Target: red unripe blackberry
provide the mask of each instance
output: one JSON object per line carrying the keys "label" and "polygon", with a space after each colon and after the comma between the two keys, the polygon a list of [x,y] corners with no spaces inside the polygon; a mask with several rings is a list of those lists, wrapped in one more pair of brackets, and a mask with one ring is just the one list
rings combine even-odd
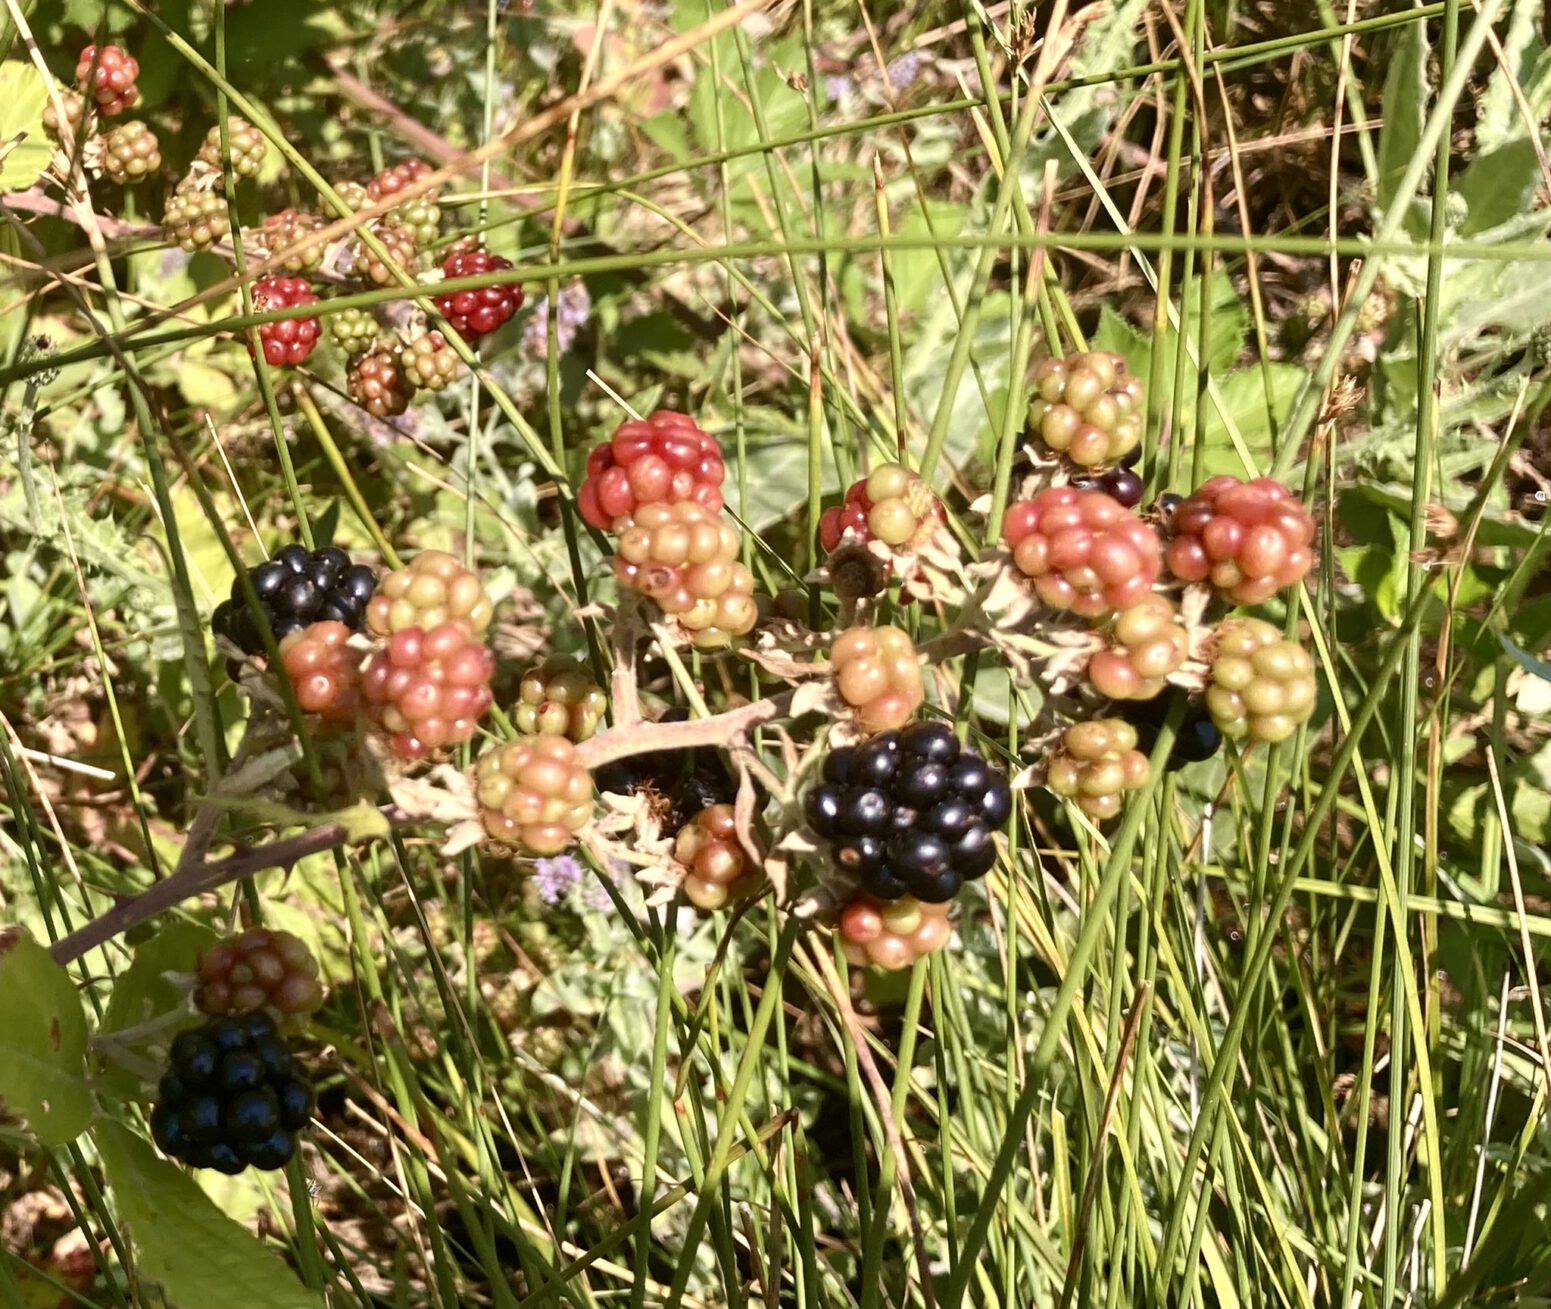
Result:
{"label": "red unripe blackberry", "polygon": [[324,996],[316,960],[302,940],[288,932],[257,927],[218,942],[201,953],[198,963],[199,986],[194,995],[196,1006],[207,1015],[216,1016],[266,1009],[283,1026],[305,1020],[322,1006]]}
{"label": "red unripe blackberry", "polygon": [[868,733],[902,728],[912,718],[924,699],[920,661],[913,639],[902,629],[886,625],[874,628],[856,627],[841,633],[832,646],[830,659],[840,697],[855,710],[858,725]]}
{"label": "red unripe blackberry", "polygon": [[919,476],[897,463],[883,463],[868,476],[849,487],[843,503],[825,510],[819,521],[819,543],[826,553],[834,552],[850,532],[861,545],[877,539],[894,549],[907,550],[917,548],[938,524],[945,521],[945,511],[940,500]]}
{"label": "red unripe blackberry", "polygon": [[1074,724],[1064,732],[1059,749],[1048,762],[1046,785],[1055,794],[1072,800],[1094,820],[1109,819],[1119,813],[1125,792],[1141,788],[1147,782],[1150,770],[1148,758],[1137,749],[1138,735],[1134,725],[1120,719],[1100,719]]}
{"label": "red unripe blackberry", "polygon": [[132,185],[160,168],[162,160],[156,135],[144,122],[133,121],[122,124],[103,135],[102,169],[105,175],[119,185]]}
{"label": "red unripe blackberry", "polygon": [[[369,230],[381,245],[393,264],[406,273],[413,273],[418,263],[418,248],[413,237],[407,229],[389,225],[373,225]],[[358,238],[353,247],[353,273],[358,280],[379,287],[394,284],[398,278],[391,265],[362,239]]]}
{"label": "red unripe blackberry", "polygon": [[170,1045],[168,1070],[160,1080],[150,1120],[153,1139],[163,1153],[197,1168],[213,1168],[233,1176],[248,1167],[271,1171],[283,1167],[296,1151],[298,1133],[312,1117],[313,1097],[302,1068],[279,1035],[274,1019],[265,1011],[218,1017],[195,1029],[180,1032]]}
{"label": "red unripe blackberry", "polygon": [[1189,653],[1189,635],[1179,621],[1175,605],[1163,595],[1149,594],[1116,615],[1110,630],[1114,645],[1091,656],[1086,675],[1100,695],[1117,700],[1151,699],[1162,691],[1168,677],[1182,666]]}
{"label": "red unripe blackberry", "polygon": [[1157,534],[1149,524],[1104,493],[1063,486],[1044,489],[1031,500],[1010,505],[1004,520],[1003,537],[1019,570],[1033,580],[1036,594],[1046,606],[1094,619],[1135,604],[1150,591],[1159,574],[1161,551]]}
{"label": "red unripe blackberry", "polygon": [[593,782],[587,768],[577,760],[572,742],[563,736],[523,737],[491,749],[479,758],[475,771],[475,786],[486,831],[491,837],[535,856],[550,856],[565,850],[590,819],[594,808]]}
{"label": "red unripe blackberry", "polygon": [[480,720],[493,704],[490,683],[496,661],[488,647],[460,623],[445,623],[427,630],[415,626],[394,633],[384,649],[372,655],[362,675],[362,692],[368,716],[389,734],[391,750],[403,759],[418,760],[435,750],[472,740]]}
{"label": "red unripe blackberry", "polygon": [[410,628],[430,628],[449,623],[459,624],[476,636],[484,632],[492,619],[493,605],[478,575],[445,551],[426,550],[382,578],[366,610],[367,627],[376,635],[388,636]]}
{"label": "red unripe blackberry", "polygon": [[[435,306],[461,338],[470,344],[495,331],[511,318],[521,306],[524,298],[521,286],[514,281],[480,289],[445,293],[434,297]],[[481,249],[451,253],[442,264],[444,276],[449,280],[473,277],[513,268],[510,261]]]}
{"label": "red unripe blackberry", "polygon": [[687,871],[683,887],[686,898],[699,909],[709,911],[723,908],[728,902],[752,898],[761,882],[758,866],[751,868],[736,833],[734,807],[730,804],[717,804],[704,809],[679,831],[674,843],[674,857]]}
{"label": "red unripe blackberry", "polygon": [[400,192],[422,177],[433,171],[429,164],[418,158],[411,158],[384,169],[373,177],[366,186],[366,194],[374,201],[390,197]]}
{"label": "red unripe blackberry", "polygon": [[1047,358],[1036,365],[1028,417],[1029,433],[1045,445],[1082,468],[1102,468],[1119,462],[1140,444],[1144,419],[1142,386],[1138,378],[1129,374],[1122,356],[1105,352],[1085,352],[1063,358]]}
{"label": "red unripe blackberry", "polygon": [[527,671],[521,680],[518,703],[509,711],[514,725],[523,735],[561,735],[579,743],[594,735],[607,709],[607,695],[587,667],[578,660],[562,657],[553,657]]}
{"label": "red unripe blackberry", "polygon": [[443,333],[432,330],[419,337],[404,348],[402,359],[406,380],[413,386],[441,392],[464,372],[462,362],[448,344]]}
{"label": "red unripe blackberry", "polygon": [[1264,477],[1245,482],[1230,476],[1215,476],[1175,507],[1167,522],[1171,538],[1166,551],[1167,568],[1184,582],[1210,581],[1221,594],[1241,605],[1259,604],[1301,580],[1312,568],[1315,525],[1312,516],[1284,485]]}
{"label": "red unripe blackberry", "polygon": [[[314,316],[280,320],[259,325],[257,332],[266,362],[272,366],[298,365],[306,360],[315,346],[321,329],[320,320]],[[318,304],[320,300],[304,277],[269,276],[261,279],[253,285],[252,301],[255,314],[302,305]]]}
{"label": "red unripe blackberry", "polygon": [[351,399],[375,417],[386,418],[404,414],[413,397],[413,389],[406,378],[398,348],[386,343],[379,343],[354,360],[347,370],[346,389]]}
{"label": "red unripe blackberry", "polygon": [[694,499],[670,504],[650,503],[641,505],[633,518],[616,521],[620,549],[612,564],[620,584],[644,593],[687,631],[697,649],[721,648],[752,629],[758,618],[751,571],[740,562],[741,532]]}
{"label": "red unripe blackberry", "polygon": [[[326,224],[321,216],[289,208],[264,218],[261,237],[262,246],[270,257],[281,254],[305,236],[322,229]],[[314,270],[321,265],[325,250],[324,245],[315,243],[286,257],[282,265],[285,271],[293,275]]]}
{"label": "red unripe blackberry", "polygon": [[181,183],[166,203],[163,220],[169,235],[183,249],[191,252],[207,248],[230,235],[229,211],[224,197],[213,192],[199,190]]}
{"label": "red unripe blackberry", "polygon": [[[248,178],[256,176],[261,168],[268,149],[268,143],[262,131],[241,117],[232,116],[227,119],[227,135],[233,172],[237,177]],[[222,165],[222,148],[220,128],[218,124],[210,128],[196,157],[213,168],[220,169]]]}
{"label": "red unripe blackberry", "polygon": [[91,96],[99,113],[106,117],[116,117],[137,102],[139,93],[135,83],[139,70],[138,62],[121,48],[113,45],[102,46],[88,45],[81,53],[76,70],[76,81],[81,90]]}
{"label": "red unripe blackberry", "polygon": [[586,523],[600,530],[611,530],[618,519],[631,517],[641,505],[693,500],[714,515],[724,507],[720,489],[726,473],[718,444],[687,415],[671,411],[657,411],[644,420],[630,420],[620,425],[609,441],[594,448],[588,456],[586,477],[578,494],[578,507]]}
{"label": "red unripe blackberry", "polygon": [[1303,647],[1283,637],[1280,631],[1267,622],[1251,618],[1230,618],[1218,626],[1217,649],[1211,668],[1211,682],[1204,699],[1214,722],[1226,736],[1272,742],[1287,740],[1312,715],[1318,692],[1313,660]]}
{"label": "red unripe blackberry", "polygon": [[350,646],[351,629],[342,622],[326,621],[311,624],[286,636],[279,647],[284,671],[293,689],[299,708],[305,713],[318,715],[326,724],[347,725],[354,722],[359,703],[362,655]]}
{"label": "red unripe blackberry", "polygon": [[911,966],[919,959],[942,948],[952,935],[948,904],[926,904],[908,896],[887,902],[879,902],[864,894],[848,902],[841,911],[838,922],[842,952],[853,966],[897,970]]}

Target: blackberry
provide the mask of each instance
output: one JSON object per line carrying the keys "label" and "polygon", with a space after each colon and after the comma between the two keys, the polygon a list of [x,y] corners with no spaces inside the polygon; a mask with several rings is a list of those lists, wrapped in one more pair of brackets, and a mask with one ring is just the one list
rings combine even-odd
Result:
{"label": "blackberry", "polygon": [[449,622],[460,624],[477,636],[489,627],[494,607],[477,573],[465,567],[457,558],[441,550],[423,550],[406,564],[386,575],[366,612],[367,623],[374,635],[390,636],[409,627],[430,628]]}
{"label": "blackberry", "polygon": [[[227,134],[233,171],[237,177],[248,178],[256,176],[260,170],[268,150],[268,143],[262,131],[241,117],[232,116],[227,119]],[[220,169],[222,164],[222,146],[220,129],[218,125],[210,128],[196,157],[200,161],[215,169]]]}
{"label": "blackberry", "polygon": [[399,347],[381,340],[351,361],[346,373],[346,390],[351,399],[374,417],[384,419],[405,413],[415,394],[406,377]]}
{"label": "blackberry", "polygon": [[859,727],[866,732],[901,728],[910,720],[923,701],[924,693],[920,662],[913,639],[902,629],[884,624],[876,628],[858,627],[842,632],[832,646],[831,659],[836,685],[842,699],[853,709]]}
{"label": "blackberry", "polygon": [[[305,236],[326,226],[324,219],[314,214],[289,208],[264,218],[261,240],[267,255],[272,257],[286,251]],[[281,266],[288,273],[294,275],[315,270],[321,265],[325,251],[324,245],[316,243],[286,257]],[[358,310],[348,310],[343,313],[362,313]]]}
{"label": "blackberry", "polygon": [[[593,777],[598,791],[625,795],[648,794],[658,812],[663,836],[674,836],[701,811],[716,805],[734,803],[739,785],[719,753],[707,750],[671,750],[638,754],[600,766]],[[674,706],[663,713],[659,721],[665,723],[688,720],[688,711]]]}
{"label": "blackberry", "polygon": [[156,135],[145,123],[133,121],[122,124],[103,135],[102,171],[110,180],[121,185],[132,185],[160,168],[162,160]]}
{"label": "blackberry", "polygon": [[1263,620],[1242,617],[1225,620],[1217,630],[1217,650],[1211,666],[1211,682],[1204,699],[1216,725],[1228,736],[1275,743],[1286,740],[1312,715],[1319,692],[1312,659],[1305,649]]}
{"label": "blackberry", "polygon": [[[414,239],[405,229],[386,225],[375,225],[370,229],[394,265],[411,274],[417,269],[418,251]],[[362,239],[358,239],[353,246],[353,274],[359,280],[381,288],[397,282],[396,275],[389,263]]]}
{"label": "blackberry", "polygon": [[[359,631],[364,621],[366,606],[376,586],[375,572],[367,566],[352,564],[346,551],[331,545],[309,553],[302,545],[292,543],[278,552],[274,558],[247,570],[263,615],[277,641],[315,622],[337,621],[352,631]],[[217,606],[212,617],[212,629],[248,654],[259,654],[265,647],[251,611],[246,607],[240,582],[234,580],[230,597]]]}
{"label": "blackberry", "polygon": [[1172,510],[1168,524],[1171,537],[1164,560],[1174,576],[1185,582],[1209,581],[1222,595],[1240,605],[1256,605],[1301,580],[1312,568],[1315,523],[1309,512],[1284,485],[1265,477],[1246,482],[1227,475],[1212,478]]}
{"label": "blackberry", "polygon": [[180,184],[166,203],[163,221],[170,237],[184,250],[192,252],[209,247],[230,234],[229,212],[226,200],[216,193],[198,190],[186,184]]}
{"label": "blackberry", "polygon": [[[265,323],[258,327],[257,333],[267,364],[275,367],[301,364],[311,354],[321,330],[320,319],[314,315]],[[252,304],[255,312],[259,313],[319,303],[319,298],[304,277],[267,276],[257,281],[252,287]]]}
{"label": "blackberry", "polygon": [[317,715],[326,725],[345,726],[353,725],[359,703],[362,661],[360,652],[349,647],[350,630],[338,620],[313,623],[284,637],[280,643],[281,664],[302,712]]}
{"label": "blackberry", "polygon": [[723,507],[721,488],[725,470],[719,446],[690,416],[672,411],[656,411],[647,418],[622,422],[610,439],[589,452],[585,478],[578,494],[578,507],[586,523],[600,530],[616,530],[618,521],[635,517],[642,505],[695,501],[715,516]]}
{"label": "blackberry", "polygon": [[607,695],[594,679],[590,670],[578,660],[555,656],[527,670],[520,683],[519,702],[509,711],[514,724],[523,735],[561,735],[580,743],[595,734],[607,709]]}
{"label": "blackberry", "polygon": [[831,843],[837,865],[853,873],[863,891],[877,900],[894,901],[907,894],[930,905],[950,901],[965,881],[981,878],[998,858],[992,832],[1006,822],[1012,810],[1012,793],[1005,775],[971,748],[961,746],[948,724],[930,720],[878,735],[860,745],[832,751],[824,764],[822,781],[807,794],[806,811],[811,828]]}
{"label": "blackberry", "polygon": [[422,249],[431,245],[437,239],[442,210],[432,197],[426,196],[405,203],[390,211],[385,219],[386,225],[400,229],[407,233],[418,248]]}
{"label": "blackberry", "polygon": [[728,902],[749,899],[758,889],[761,882],[758,865],[751,865],[737,837],[733,804],[723,803],[704,808],[678,832],[674,847],[674,858],[687,869],[683,887],[686,898],[699,909],[710,911],[724,907]]}
{"label": "blackberry", "polygon": [[1062,486],[1043,489],[1030,500],[1011,504],[1004,520],[1003,537],[1017,568],[1032,580],[1036,594],[1048,608],[1071,611],[1086,618],[1103,618],[1113,610],[1131,607],[1150,591],[1160,572],[1161,545],[1150,524],[1103,492]]}
{"label": "blackberry", "polygon": [[1172,600],[1151,592],[1116,615],[1110,628],[1113,645],[1092,655],[1086,671],[1089,680],[1100,695],[1117,700],[1140,700],[1154,698],[1164,687],[1165,679],[1182,666],[1188,654],[1189,638]]}
{"label": "blackberry", "polygon": [[1048,357],[1035,367],[1033,384],[1034,396],[1029,405],[1028,428],[1032,437],[1082,468],[1098,468],[1115,464],[1141,443],[1143,418],[1142,386],[1119,355],[1102,352],[1086,352],[1061,359]]}
{"label": "blackberry", "polygon": [[1149,776],[1149,758],[1137,749],[1138,733],[1128,721],[1116,717],[1075,723],[1064,732],[1059,748],[1048,761],[1046,785],[1054,794],[1072,800],[1088,817],[1102,821],[1119,814],[1125,793],[1145,786]]}
{"label": "blackberry", "polygon": [[256,928],[217,942],[199,956],[198,967],[199,987],[195,993],[195,1004],[203,1013],[215,1017],[264,1009],[282,1025],[288,1021],[303,1022],[321,1007],[324,996],[318,977],[318,963],[304,943],[290,932]]}
{"label": "blackberry", "polygon": [[81,90],[91,97],[98,112],[105,117],[114,117],[134,105],[140,97],[136,82],[139,70],[138,62],[120,47],[88,45],[81,51],[76,70],[76,81]]}
{"label": "blackberry", "polygon": [[908,967],[924,956],[942,948],[952,936],[947,904],[924,903],[909,896],[881,903],[867,896],[860,896],[848,902],[841,911],[838,922],[842,952],[853,966],[895,970]]}
{"label": "blackberry", "polygon": [[430,165],[418,158],[411,158],[386,168],[374,175],[365,188],[366,195],[373,201],[391,197],[433,171]]}
{"label": "blackberry", "polygon": [[751,571],[741,562],[742,531],[696,500],[639,504],[633,517],[614,521],[619,538],[619,554],[612,560],[617,581],[622,585],[643,592],[683,628],[696,648],[708,650],[724,647],[753,628],[758,618]]}
{"label": "blackberry", "polygon": [[819,523],[819,542],[827,554],[835,552],[850,533],[861,546],[875,539],[896,550],[918,549],[945,518],[944,505],[920,477],[898,463],[884,463],[849,488],[842,504],[823,511]]}
{"label": "blackberry", "polygon": [[472,740],[479,722],[493,702],[490,684],[496,662],[489,648],[462,623],[448,622],[430,628],[410,627],[396,631],[368,661],[362,673],[362,693],[368,717],[388,735],[389,749],[403,760],[416,761],[441,748]]}
{"label": "blackberry", "polygon": [[1175,771],[1184,766],[1211,758],[1221,747],[1223,735],[1204,706],[1181,689],[1171,687],[1152,700],[1129,703],[1118,707],[1117,713],[1136,730],[1138,752],[1150,756],[1162,725],[1176,702],[1185,701],[1186,707],[1164,770]]}
{"label": "blackberry", "polygon": [[69,130],[63,130],[52,96],[45,106],[43,117],[45,127],[63,147],[69,148],[79,135],[83,120],[86,116],[86,105],[82,96],[72,91],[61,90],[58,97],[66,115],[64,127]]}
{"label": "blackberry", "polygon": [[349,359],[353,359],[371,350],[378,340],[378,324],[369,309],[347,308],[329,315],[326,320],[329,332],[335,343]]}
{"label": "blackberry", "polygon": [[585,766],[576,759],[573,743],[563,736],[523,737],[491,748],[476,762],[475,785],[483,822],[489,836],[533,855],[552,856],[567,848],[590,819],[594,808],[593,780]]}
{"label": "blackberry", "polygon": [[432,330],[412,341],[403,349],[402,360],[406,381],[412,386],[440,393],[463,372],[463,364],[440,331]]}
{"label": "blackberry", "polygon": [[168,1071],[161,1077],[151,1118],[152,1137],[164,1154],[198,1168],[213,1168],[233,1176],[248,1167],[269,1171],[282,1168],[297,1150],[297,1134],[312,1118],[313,1094],[299,1064],[279,1035],[273,1018],[261,1010],[217,1019],[179,1034],[172,1042]]}
{"label": "blackberry", "polygon": [[[510,319],[522,305],[524,297],[521,286],[516,281],[478,289],[441,294],[434,297],[434,305],[457,333],[470,344],[495,331]],[[513,268],[509,260],[482,250],[459,250],[448,255],[441,266],[447,280],[467,278]]]}
{"label": "blackberry", "polygon": [[[1134,509],[1140,505],[1144,492],[1144,484],[1140,476],[1129,467],[1122,466],[1110,469],[1096,476],[1086,476],[1073,479],[1070,485],[1079,489],[1091,489],[1101,491],[1127,508]],[[1139,447],[1126,457],[1134,461],[1140,457]]]}

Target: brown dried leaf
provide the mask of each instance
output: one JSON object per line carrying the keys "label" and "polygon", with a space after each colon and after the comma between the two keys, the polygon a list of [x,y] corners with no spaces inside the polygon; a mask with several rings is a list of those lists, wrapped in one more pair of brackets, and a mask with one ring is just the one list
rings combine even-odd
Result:
{"label": "brown dried leaf", "polygon": [[466,821],[479,819],[480,809],[469,775],[448,764],[438,764],[425,774],[390,779],[388,785],[389,793],[395,804],[412,818],[424,819],[450,826]]}

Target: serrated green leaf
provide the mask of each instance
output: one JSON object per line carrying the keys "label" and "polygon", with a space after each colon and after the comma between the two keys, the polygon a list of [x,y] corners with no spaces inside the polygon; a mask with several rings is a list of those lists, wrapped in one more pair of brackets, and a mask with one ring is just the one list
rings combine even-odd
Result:
{"label": "serrated green leaf", "polygon": [[44,172],[55,148],[44,127],[43,116],[49,96],[48,82],[34,66],[21,60],[8,60],[0,64],[0,192],[25,190],[33,185]]}
{"label": "serrated green leaf", "polygon": [[29,936],[19,934],[0,954],[0,1013],[7,1015],[0,1025],[0,1100],[8,1112],[25,1120],[32,1133],[45,1144],[64,1144],[79,1135],[91,1121],[92,1103],[84,1073],[88,1028],[79,996],[69,973]]}
{"label": "serrated green leaf", "polygon": [[1392,204],[1400,182],[1415,156],[1422,136],[1428,92],[1426,76],[1427,41],[1424,21],[1420,19],[1403,27],[1397,39],[1384,87],[1384,112],[1379,144],[1379,172],[1376,200],[1380,209],[1387,211]]}
{"label": "serrated green leaf", "polygon": [[218,1209],[189,1176],[157,1155],[148,1143],[115,1122],[103,1122],[93,1132],[108,1180],[137,1251],[142,1276],[161,1284],[167,1300],[178,1309],[322,1309],[322,1296],[304,1286],[279,1257]]}
{"label": "serrated green leaf", "polygon": [[1476,148],[1482,152],[1493,152],[1516,136],[1522,136],[1523,126],[1514,89],[1528,85],[1532,60],[1539,51],[1539,42],[1536,35],[1543,9],[1542,0],[1515,0],[1507,29],[1501,41],[1501,55],[1488,79],[1486,88],[1477,101],[1478,120],[1475,126]]}

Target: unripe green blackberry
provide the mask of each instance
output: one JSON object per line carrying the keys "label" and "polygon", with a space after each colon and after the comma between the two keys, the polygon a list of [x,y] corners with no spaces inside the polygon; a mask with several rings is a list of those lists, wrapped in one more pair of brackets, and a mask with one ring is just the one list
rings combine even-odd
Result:
{"label": "unripe green blackberry", "polygon": [[562,736],[525,737],[492,747],[476,762],[475,788],[488,836],[536,856],[555,855],[568,847],[593,815],[594,793],[590,773],[576,757],[572,743]]}
{"label": "unripe green blackberry", "polygon": [[[229,116],[227,122],[227,131],[233,171],[238,177],[249,178],[257,175],[267,154],[268,144],[264,134],[247,120],[237,116]],[[218,170],[222,165],[222,150],[220,129],[218,124],[210,128],[196,158]]]}
{"label": "unripe green blackberry", "polygon": [[190,252],[208,248],[221,239],[230,235],[230,223],[227,202],[221,195],[182,185],[171,195],[164,212],[164,224],[170,237],[183,249]]}
{"label": "unripe green blackberry", "polygon": [[332,339],[347,356],[352,359],[369,351],[378,339],[378,324],[370,311],[358,308],[349,308],[327,315],[326,322]]}
{"label": "unripe green blackberry", "polygon": [[66,116],[65,130],[61,130],[61,123],[52,98],[46,104],[43,115],[43,121],[46,129],[51,132],[62,146],[69,148],[75,141],[87,112],[84,96],[72,91],[62,89],[58,95]]}
{"label": "unripe green blackberry", "polygon": [[399,350],[386,344],[377,344],[352,362],[347,372],[346,386],[349,397],[374,417],[386,418],[404,414],[413,398],[413,390],[405,376]]}
{"label": "unripe green blackberry", "polygon": [[405,203],[390,211],[386,217],[385,225],[405,231],[419,249],[433,244],[439,233],[442,210],[432,197],[426,196]]}
{"label": "unripe green blackberry", "polygon": [[1148,758],[1137,749],[1138,735],[1134,725],[1120,719],[1100,719],[1074,724],[1064,732],[1059,750],[1048,760],[1046,786],[1055,794],[1072,800],[1090,817],[1100,821],[1115,816],[1120,810],[1124,793],[1145,786],[1150,770]]}
{"label": "unripe green blackberry", "polygon": [[[281,253],[307,235],[322,229],[326,225],[321,216],[289,208],[265,218],[262,230],[262,241],[266,253],[272,257]],[[321,264],[326,249],[322,243],[315,243],[283,259],[281,267],[292,275],[316,270]]]}
{"label": "unripe green blackberry", "polygon": [[1250,618],[1226,619],[1217,630],[1217,652],[1211,667],[1212,684],[1204,696],[1213,720],[1225,736],[1269,742],[1286,741],[1312,714],[1318,691],[1312,658],[1298,643],[1283,638],[1279,630],[1266,621]]}
{"label": "unripe green blackberry", "polygon": [[406,379],[413,386],[439,392],[456,380],[463,372],[462,362],[448,344],[442,332],[432,330],[405,346],[402,357]]}
{"label": "unripe green blackberry", "polygon": [[[417,266],[417,249],[413,238],[405,229],[379,224],[370,229],[396,265],[406,272],[413,272]],[[377,286],[387,286],[396,282],[395,274],[386,262],[361,238],[353,245],[354,261],[354,276],[359,280]]]}
{"label": "unripe green blackberry", "polygon": [[478,573],[464,566],[457,558],[441,550],[423,550],[407,563],[383,576],[366,610],[368,629],[376,636],[390,636],[411,627],[430,628],[449,623],[459,624],[477,636],[487,631],[495,609]]}
{"label": "unripe green blackberry", "polygon": [[340,199],[350,210],[358,210],[371,201],[366,186],[354,181],[341,181],[333,183],[333,189]]}
{"label": "unripe green blackberry", "polygon": [[584,741],[595,734],[607,708],[607,696],[584,664],[572,658],[555,656],[528,670],[521,680],[518,704],[511,709],[511,719],[522,735],[563,735],[575,742]]}
{"label": "unripe green blackberry", "polygon": [[1091,656],[1086,674],[1099,694],[1114,700],[1152,699],[1162,691],[1166,678],[1182,666],[1189,652],[1189,635],[1179,622],[1177,609],[1168,598],[1151,592],[1116,615],[1111,626],[1112,646]]}
{"label": "unripe green blackberry", "polygon": [[1080,467],[1097,468],[1115,464],[1140,444],[1144,419],[1142,383],[1129,373],[1121,355],[1095,351],[1042,360],[1034,369],[1033,394],[1029,407],[1028,426],[1031,436]]}
{"label": "unripe green blackberry", "polygon": [[121,185],[131,185],[160,168],[162,160],[156,135],[144,122],[130,121],[112,129],[103,136],[102,170],[109,179]]}

